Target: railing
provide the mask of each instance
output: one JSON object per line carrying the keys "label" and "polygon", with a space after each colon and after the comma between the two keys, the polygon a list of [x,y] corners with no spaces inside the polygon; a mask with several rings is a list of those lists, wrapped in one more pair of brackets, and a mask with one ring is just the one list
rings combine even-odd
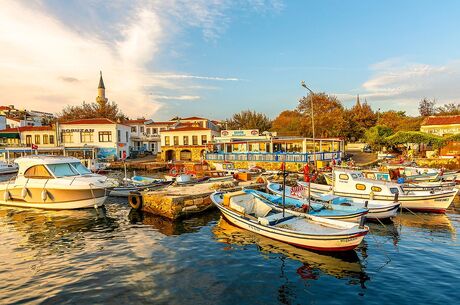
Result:
{"label": "railing", "polygon": [[[314,153],[208,153],[204,156],[206,160],[215,161],[246,161],[269,162],[294,162],[305,163],[308,161],[314,161]],[[331,160],[334,158],[341,158],[344,153],[339,151],[337,152],[316,152],[316,160],[320,161],[327,160]]]}

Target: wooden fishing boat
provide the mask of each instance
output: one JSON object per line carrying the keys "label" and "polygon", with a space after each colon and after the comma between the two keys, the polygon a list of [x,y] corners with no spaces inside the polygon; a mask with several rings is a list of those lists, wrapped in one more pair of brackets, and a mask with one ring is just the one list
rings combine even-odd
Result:
{"label": "wooden fishing boat", "polygon": [[318,217],[306,214],[303,216],[298,216],[292,212],[273,205],[269,205],[253,195],[240,191],[230,193],[214,192],[211,196],[211,200],[219,209],[223,215],[228,221],[237,226],[252,232],[257,233],[266,237],[300,247],[320,251],[345,251],[354,249],[359,245],[369,230],[367,226],[362,226],[355,223],[345,222]]}
{"label": "wooden fishing boat", "polygon": [[[403,208],[420,211],[442,213],[449,207],[457,193],[459,189],[445,190],[417,191],[406,191],[402,189],[401,185],[392,182],[369,179],[365,178],[361,172],[357,171],[340,169],[342,170],[334,170],[334,185],[332,186],[314,183],[310,183],[312,193],[323,194],[333,194],[342,197],[352,198],[354,201],[363,203],[369,200],[386,203],[395,201],[395,194],[398,194],[398,200]],[[297,182],[304,187],[308,189],[308,182]]]}
{"label": "wooden fishing boat", "polygon": [[[357,201],[350,198],[342,197],[329,194],[323,194],[311,193],[312,197],[318,205],[319,204],[336,209],[347,207],[355,209],[367,209],[368,211],[365,218],[372,219],[384,219],[394,217],[397,213],[401,203],[395,201],[387,202],[379,202],[372,200],[367,200],[367,202]],[[308,189],[301,186],[299,187],[292,197],[301,200],[296,204],[299,205],[306,200],[304,195]],[[274,183],[268,183],[267,188],[272,192],[278,195],[283,191],[279,189],[281,185]]]}
{"label": "wooden fishing boat", "polygon": [[[311,215],[337,220],[352,222],[360,222],[361,218],[368,215],[368,209],[362,206],[358,208],[354,206],[346,205],[328,205],[324,202],[322,203],[312,200],[308,206],[308,201],[303,198],[293,195],[292,188],[286,185],[285,196],[285,205],[293,208],[290,209],[295,209],[305,213],[306,212]],[[263,198],[278,206],[282,206],[283,202],[282,194],[283,192],[281,184],[275,183],[269,183],[267,187],[270,192],[274,193],[274,195],[259,191],[253,190],[246,190],[244,191]]]}

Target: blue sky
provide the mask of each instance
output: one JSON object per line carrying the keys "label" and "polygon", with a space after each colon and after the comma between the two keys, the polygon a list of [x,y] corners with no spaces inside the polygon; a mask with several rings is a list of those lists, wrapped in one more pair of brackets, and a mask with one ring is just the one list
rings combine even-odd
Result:
{"label": "blue sky", "polygon": [[299,83],[303,79],[313,90],[335,95],[349,108],[358,94],[375,108],[404,110],[413,115],[417,114],[418,101],[424,97],[435,98],[439,104],[460,101],[460,34],[460,1],[300,1],[241,0],[101,1],[48,1],[4,2],[0,19],[0,40],[5,48],[0,49],[0,99],[2,103],[57,112],[65,105],[94,100],[99,69],[103,70],[109,99],[116,101],[124,112],[133,117],[144,116],[159,120],[168,119],[175,115],[184,116],[196,115],[224,119],[243,109],[252,109],[263,112],[273,118],[282,110],[295,108],[298,100],[305,92]]}

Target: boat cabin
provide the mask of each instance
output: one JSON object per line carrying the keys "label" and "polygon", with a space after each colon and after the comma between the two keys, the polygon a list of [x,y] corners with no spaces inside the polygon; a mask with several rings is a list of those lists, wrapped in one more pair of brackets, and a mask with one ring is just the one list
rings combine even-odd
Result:
{"label": "boat cabin", "polygon": [[78,159],[73,157],[51,156],[35,155],[37,156],[32,156],[22,157],[15,160],[19,167],[17,179],[25,178],[26,179],[49,179],[80,176],[92,174],[90,170],[83,165]]}
{"label": "boat cabin", "polygon": [[388,196],[393,196],[397,193],[401,194],[403,189],[397,184],[392,182],[380,180],[370,179],[365,177],[362,172],[353,170],[334,170],[333,174],[334,178],[334,192],[341,193],[347,193],[363,195],[371,195],[369,194]]}

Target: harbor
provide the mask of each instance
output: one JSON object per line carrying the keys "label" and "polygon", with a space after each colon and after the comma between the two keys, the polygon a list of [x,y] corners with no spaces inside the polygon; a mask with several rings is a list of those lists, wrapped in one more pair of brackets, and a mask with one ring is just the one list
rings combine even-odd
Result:
{"label": "harbor", "polygon": [[[323,254],[300,249],[253,234],[232,225],[221,218],[217,210],[192,217],[180,222],[172,222],[150,214],[138,215],[130,209],[125,199],[109,198],[104,210],[52,211],[0,207],[0,243],[3,250],[0,254],[2,303],[9,304],[28,302],[49,304],[94,303],[124,303],[139,304],[144,302],[178,304],[185,299],[191,304],[233,304],[236,297],[241,304],[268,303],[294,304],[317,303],[337,304],[363,302],[367,304],[380,304],[384,301],[410,305],[423,298],[438,304],[448,302],[456,297],[456,291],[450,285],[456,283],[458,278],[456,266],[460,263],[457,251],[460,226],[460,213],[450,208],[446,214],[398,214],[393,223],[383,226],[371,222],[369,234],[355,252],[338,255]],[[331,286],[340,299],[330,298]]]}
{"label": "harbor", "polygon": [[104,305],[108,304],[223,305],[356,305],[426,305],[458,304],[460,277],[460,55],[459,51],[460,2],[408,1],[289,1],[285,0],[71,1],[39,0],[35,1],[2,1],[0,20],[0,305]]}

